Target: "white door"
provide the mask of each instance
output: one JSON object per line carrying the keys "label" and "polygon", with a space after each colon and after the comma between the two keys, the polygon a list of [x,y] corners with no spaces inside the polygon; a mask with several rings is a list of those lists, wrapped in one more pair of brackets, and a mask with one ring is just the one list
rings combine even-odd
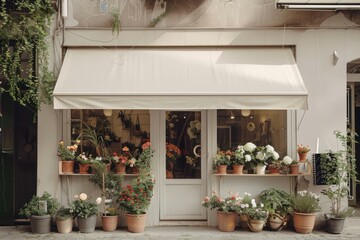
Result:
{"label": "white door", "polygon": [[201,206],[201,202],[205,195],[206,191],[206,126],[205,111],[163,111],[162,116],[163,128],[161,141],[160,143],[163,147],[161,152],[160,177],[160,220],[206,220],[206,210]]}

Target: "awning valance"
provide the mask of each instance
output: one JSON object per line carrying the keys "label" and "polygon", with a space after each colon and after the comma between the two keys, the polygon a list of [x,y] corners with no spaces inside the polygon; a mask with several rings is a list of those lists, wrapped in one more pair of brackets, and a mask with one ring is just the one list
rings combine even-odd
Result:
{"label": "awning valance", "polygon": [[307,92],[290,48],[250,48],[198,49],[165,48],[161,49],[106,49],[102,48],[92,49],[68,49],[66,53],[62,68],[54,90],[54,109],[156,109],[160,110],[173,109],[307,109]]}

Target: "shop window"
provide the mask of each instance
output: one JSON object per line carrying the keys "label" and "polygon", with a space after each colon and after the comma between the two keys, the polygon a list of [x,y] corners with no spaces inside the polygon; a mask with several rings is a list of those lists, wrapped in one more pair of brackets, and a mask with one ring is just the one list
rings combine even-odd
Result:
{"label": "shop window", "polygon": [[[73,143],[77,139],[83,140],[82,134],[86,129],[90,129],[96,132],[97,136],[103,147],[101,155],[110,155],[115,152],[119,154],[126,145],[135,157],[137,155],[137,151],[145,141],[149,141],[150,137],[150,115],[148,110],[71,110],[71,139]],[[85,140],[81,142],[80,150],[87,155],[97,156],[99,154],[92,144]]]}
{"label": "shop window", "polygon": [[239,145],[243,145],[249,142],[251,142],[258,146],[265,146],[269,144],[272,145],[281,157],[287,155],[287,110],[217,110],[217,143],[218,149],[225,150],[234,150]]}

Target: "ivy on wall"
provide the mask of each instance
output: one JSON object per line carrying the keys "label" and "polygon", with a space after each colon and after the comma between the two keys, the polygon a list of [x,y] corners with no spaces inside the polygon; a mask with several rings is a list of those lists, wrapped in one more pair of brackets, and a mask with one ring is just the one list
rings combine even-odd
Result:
{"label": "ivy on wall", "polygon": [[[32,109],[36,112],[42,102],[48,104],[52,103],[52,94],[55,83],[55,76],[48,68],[48,47],[47,38],[49,31],[51,16],[55,13],[56,5],[54,0],[0,0],[0,78],[1,82],[0,87],[0,92],[9,94],[15,102]],[[26,56],[26,64],[21,60]]]}

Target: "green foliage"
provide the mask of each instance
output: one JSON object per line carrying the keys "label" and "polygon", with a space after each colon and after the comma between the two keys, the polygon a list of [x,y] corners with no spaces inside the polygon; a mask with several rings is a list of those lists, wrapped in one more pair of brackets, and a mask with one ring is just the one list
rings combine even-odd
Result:
{"label": "green foliage", "polygon": [[73,209],[69,207],[67,207],[61,206],[56,212],[54,217],[56,221],[61,221],[66,220],[70,218],[73,218],[74,216]]}
{"label": "green foliage", "polygon": [[290,213],[292,213],[292,209],[291,196],[287,193],[285,191],[279,190],[272,188],[270,188],[270,189],[262,191],[259,196],[260,197],[260,201],[264,204],[264,208],[271,214],[277,214],[283,217]]}
{"label": "green foliage", "polygon": [[[49,71],[47,58],[48,54],[47,38],[51,16],[54,12],[53,0],[36,0],[30,1],[26,0],[12,1],[0,0],[0,50],[1,56],[0,69],[0,73],[5,80],[0,87],[0,92],[9,94],[13,100],[24,106],[28,107],[36,112],[42,102],[48,104],[52,102],[51,96],[55,82],[55,76]],[[21,58],[25,56],[28,58],[28,64],[22,64]],[[14,5],[14,8],[6,9],[6,2]],[[36,55],[37,62],[34,61]]]}
{"label": "green foliage", "polygon": [[138,215],[146,213],[150,204],[153,194],[154,180],[150,174],[140,174],[140,176],[136,179],[134,183],[123,188],[119,195],[117,200],[119,204],[119,208],[130,214]]}
{"label": "green foliage", "polygon": [[106,200],[104,201],[111,200],[109,203],[105,204],[104,214],[113,216],[116,215],[116,210],[117,206],[116,203],[116,199],[120,192],[123,180],[123,176],[121,175],[116,174],[110,171],[111,172],[106,172],[105,169],[105,165],[103,164],[99,164],[94,166],[94,168],[93,175],[90,176],[89,181],[93,183],[100,189],[102,195]]}
{"label": "green foliage", "polygon": [[141,150],[142,151],[137,160],[135,165],[141,168],[142,169],[150,169],[150,165],[151,159],[153,156],[154,151],[152,149],[150,146],[150,142],[147,142],[142,145]]}
{"label": "green foliage", "polygon": [[202,206],[211,210],[215,210],[225,212],[238,212],[240,209],[240,205],[242,198],[241,198],[236,194],[232,194],[231,192],[229,196],[224,199],[222,198],[214,192],[213,193],[211,197],[206,196],[202,202]]}
{"label": "green foliage", "polygon": [[355,138],[358,135],[350,130],[349,129],[346,134],[344,134],[338,131],[335,131],[334,134],[339,143],[340,143],[341,149],[336,152],[328,151],[328,153],[322,154],[320,160],[321,161],[320,168],[326,184],[330,186],[326,189],[321,192],[330,199],[331,203],[331,215],[335,217],[347,217],[354,214],[353,208],[349,208],[341,209],[341,205],[342,199],[346,198],[348,194],[349,190],[348,183],[349,178],[356,179],[357,172],[356,169],[356,160],[352,150],[356,143]]}
{"label": "green foliage", "polygon": [[233,154],[234,153],[229,150],[225,151],[218,151],[213,161],[213,168],[215,169],[217,166],[222,165],[230,165],[231,163],[230,159],[231,160]]}
{"label": "green foliage", "polygon": [[167,15],[167,11],[164,11],[164,12],[160,14],[160,15],[155,18],[151,20],[148,26],[149,27],[154,27],[163,20],[163,18]]}
{"label": "green foliage", "polygon": [[[91,216],[96,215],[98,212],[98,204],[101,204],[99,203],[92,203],[85,193],[81,193],[78,197],[77,195],[75,199],[70,205],[71,210],[72,209],[75,216],[84,217],[82,218],[87,218]],[[101,198],[99,198],[100,200],[101,203]]]}
{"label": "green foliage", "polygon": [[[51,197],[49,193],[45,191],[42,196],[38,196],[34,195],[29,202],[24,205],[19,211],[19,215],[28,217],[32,215],[42,216],[45,215],[49,214],[53,216],[59,207],[59,203],[58,203],[57,199]],[[41,201],[46,201],[47,207],[47,211],[44,211],[41,207],[40,209],[39,205]]]}
{"label": "green foliage", "polygon": [[303,191],[298,191],[296,195],[292,197],[292,201],[293,209],[294,212],[305,213],[315,213],[321,210],[320,205],[319,196],[313,193],[312,193],[305,190]]}
{"label": "green foliage", "polygon": [[111,12],[112,20],[112,30],[113,36],[114,34],[117,38],[119,34],[119,33],[121,30],[120,13],[119,9],[115,8],[114,9],[113,8]]}
{"label": "green foliage", "polygon": [[268,217],[268,213],[263,207],[259,206],[260,207],[250,208],[248,209],[246,213],[249,219],[250,218],[252,220],[266,221]]}

